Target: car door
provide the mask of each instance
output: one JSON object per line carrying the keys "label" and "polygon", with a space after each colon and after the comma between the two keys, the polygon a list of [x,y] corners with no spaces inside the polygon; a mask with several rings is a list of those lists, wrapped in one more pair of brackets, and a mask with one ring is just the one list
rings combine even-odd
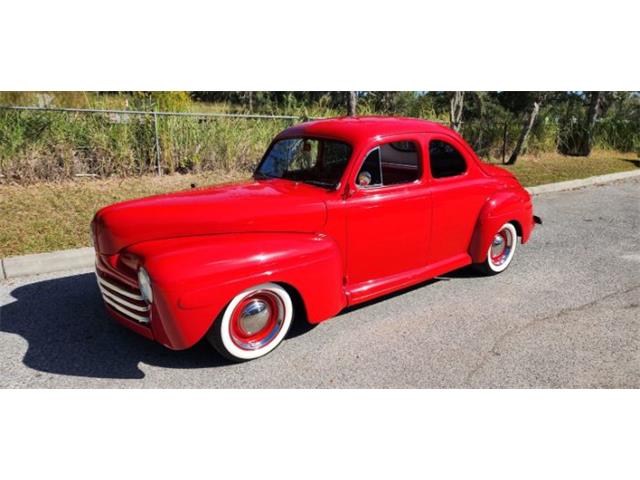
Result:
{"label": "car door", "polygon": [[350,194],[346,201],[347,217],[347,284],[351,289],[364,291],[387,278],[424,266],[427,259],[429,218],[430,214],[427,188],[424,181],[424,156],[422,139],[416,136],[386,139],[372,146],[363,157],[349,185]]}
{"label": "car door", "polygon": [[428,161],[432,207],[431,244],[427,260],[430,265],[462,258],[468,251],[477,218],[487,195],[483,178],[475,161],[460,142],[452,136],[444,134],[432,134],[427,140],[426,150]]}

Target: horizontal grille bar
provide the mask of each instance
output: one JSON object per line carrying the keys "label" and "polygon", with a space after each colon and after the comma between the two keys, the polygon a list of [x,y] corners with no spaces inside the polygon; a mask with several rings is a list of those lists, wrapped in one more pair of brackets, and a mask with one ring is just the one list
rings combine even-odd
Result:
{"label": "horizontal grille bar", "polygon": [[103,296],[103,300],[109,305],[116,310],[133,319],[139,322],[144,324],[149,323],[149,317],[142,316],[132,312],[121,306],[117,303],[110,299],[109,297]]}
{"label": "horizontal grille bar", "polygon": [[148,306],[142,306],[136,305],[125,300],[115,295],[104,288],[100,286],[99,287],[103,295],[109,297],[109,298],[125,307],[141,312],[148,312],[151,308]]}
{"label": "horizontal grille bar", "polygon": [[[111,308],[117,311],[130,319],[139,323],[146,324],[150,323],[150,317],[149,313],[151,308],[144,300],[141,294],[125,290],[124,285],[122,287],[102,277],[100,271],[96,269],[96,275],[99,289],[106,304]],[[143,306],[132,302],[145,302]]]}
{"label": "horizontal grille bar", "polygon": [[120,288],[110,282],[107,281],[98,275],[97,276],[98,282],[103,286],[108,288],[122,295],[132,299],[140,301],[144,301],[144,299],[141,295],[137,295]]}

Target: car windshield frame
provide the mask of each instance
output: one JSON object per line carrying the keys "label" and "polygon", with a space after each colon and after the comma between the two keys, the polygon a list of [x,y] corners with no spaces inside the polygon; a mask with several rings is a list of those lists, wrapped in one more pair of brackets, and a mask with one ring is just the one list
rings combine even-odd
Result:
{"label": "car windshield frame", "polygon": [[[299,136],[283,137],[275,139],[269,146],[258,165],[254,171],[253,176],[256,179],[278,179],[290,181],[298,183],[302,183],[331,191],[339,189],[343,178],[347,171],[352,159],[354,151],[353,145],[343,139],[330,137],[301,135]],[[324,181],[324,179],[302,178],[291,178],[283,176],[272,175],[261,170],[273,150],[279,142],[292,140],[310,140],[320,142],[331,142],[341,144],[349,149],[344,165],[335,181]]]}

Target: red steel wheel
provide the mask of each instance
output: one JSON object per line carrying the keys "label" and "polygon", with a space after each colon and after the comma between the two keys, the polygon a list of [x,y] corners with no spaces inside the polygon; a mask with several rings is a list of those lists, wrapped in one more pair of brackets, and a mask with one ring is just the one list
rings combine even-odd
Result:
{"label": "red steel wheel", "polygon": [[279,297],[269,290],[253,292],[242,300],[235,308],[232,314],[229,326],[231,339],[239,347],[244,349],[253,350],[266,345],[273,340],[282,326],[284,318],[284,307]]}

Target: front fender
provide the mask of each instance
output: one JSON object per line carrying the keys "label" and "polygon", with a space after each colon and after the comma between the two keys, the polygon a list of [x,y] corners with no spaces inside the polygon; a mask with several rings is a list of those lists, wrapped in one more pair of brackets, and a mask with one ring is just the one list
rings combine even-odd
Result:
{"label": "front fender", "polygon": [[487,252],[494,236],[503,224],[510,222],[514,222],[524,244],[528,241],[533,227],[533,221],[531,197],[525,189],[507,190],[497,192],[488,198],[481,210],[477,219],[469,251],[473,263],[483,263],[487,257]]}
{"label": "front fender", "polygon": [[187,348],[201,339],[211,326],[214,320],[230,300],[243,290],[265,282],[275,282],[291,285],[299,292],[305,305],[309,322],[317,323],[337,314],[346,304],[342,283],[342,261],[338,245],[327,235],[296,233],[243,233],[172,239],[142,243],[131,247],[128,251],[139,257],[152,278],[154,296],[158,290],[158,308],[162,331],[157,336],[166,338],[165,344],[173,348]]}

